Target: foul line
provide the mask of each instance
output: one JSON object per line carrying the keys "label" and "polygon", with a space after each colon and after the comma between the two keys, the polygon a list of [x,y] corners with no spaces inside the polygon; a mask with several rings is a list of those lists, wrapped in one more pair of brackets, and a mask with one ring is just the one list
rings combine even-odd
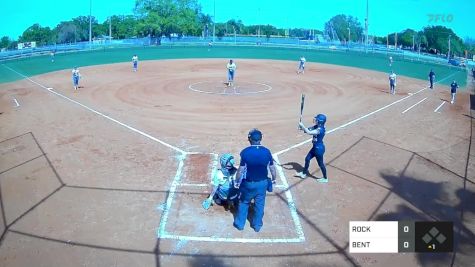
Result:
{"label": "foul line", "polygon": [[[392,106],[413,96],[418,94],[427,88],[428,87],[424,87],[424,88],[412,94],[393,102],[376,110],[369,113],[351,121],[335,128],[328,131],[327,134],[328,134],[346,127],[359,121],[374,114],[386,109]],[[281,154],[303,145],[311,141],[313,139],[311,138],[307,140],[306,140],[281,151],[274,153],[274,156],[277,156]]]}
{"label": "foul line", "polygon": [[442,101],[442,102],[434,111],[434,112],[438,112],[438,111],[446,102],[447,101]]}
{"label": "foul line", "polygon": [[421,103],[427,99],[427,97],[423,99],[411,106],[402,112],[403,115],[405,113],[414,107]]}
{"label": "foul line", "polygon": [[25,78],[31,82],[45,89],[54,94],[63,98],[84,108],[96,114],[116,123],[130,130],[148,138],[161,144],[178,152],[182,154],[186,153],[185,151],[167,143],[156,138],[148,134],[128,125],[117,120],[96,110],[85,105],[62,94],[54,91],[53,88],[47,87],[33,80],[26,76],[7,66],[3,64],[1,65],[6,68]]}

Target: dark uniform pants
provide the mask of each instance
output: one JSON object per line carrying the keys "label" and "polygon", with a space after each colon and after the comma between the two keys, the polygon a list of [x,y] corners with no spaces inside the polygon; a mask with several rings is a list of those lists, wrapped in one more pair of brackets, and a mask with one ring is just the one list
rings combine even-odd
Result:
{"label": "dark uniform pants", "polygon": [[268,184],[267,178],[261,181],[255,182],[251,182],[244,180],[240,187],[241,194],[238,208],[236,216],[234,222],[235,227],[241,230],[244,228],[248,214],[249,205],[252,199],[255,201],[254,206],[254,213],[251,222],[251,227],[258,232],[263,225],[263,221],[265,202],[266,192]]}

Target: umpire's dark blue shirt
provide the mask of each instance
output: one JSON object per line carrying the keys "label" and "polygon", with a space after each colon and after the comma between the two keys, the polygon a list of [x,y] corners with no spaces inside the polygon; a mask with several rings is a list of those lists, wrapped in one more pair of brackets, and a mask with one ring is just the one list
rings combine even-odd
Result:
{"label": "umpire's dark blue shirt", "polygon": [[268,166],[273,165],[273,161],[272,156],[270,150],[263,146],[259,145],[252,145],[242,150],[240,154],[241,159],[240,166],[247,166],[246,181],[260,181],[268,178]]}

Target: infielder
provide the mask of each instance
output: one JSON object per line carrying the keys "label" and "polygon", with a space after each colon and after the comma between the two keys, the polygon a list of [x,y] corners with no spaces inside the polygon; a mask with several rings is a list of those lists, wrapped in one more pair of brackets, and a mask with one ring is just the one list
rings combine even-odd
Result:
{"label": "infielder", "polygon": [[429,77],[430,87],[430,89],[433,89],[433,85],[435,78],[435,74],[432,69],[431,70],[428,77]]}
{"label": "infielder", "polygon": [[207,210],[211,205],[215,204],[220,205],[224,205],[226,210],[233,208],[236,206],[238,198],[238,191],[234,185],[237,169],[234,165],[235,163],[234,157],[231,154],[227,153],[221,156],[219,160],[220,164],[220,168],[214,173],[211,184],[212,184],[212,190],[208,198],[204,200],[202,204],[203,208]]}
{"label": "infielder", "polygon": [[390,90],[390,94],[395,94],[395,89],[397,85],[397,77],[395,73],[393,72],[395,71],[391,71],[391,74],[389,76]]}
{"label": "infielder", "polygon": [[234,77],[236,68],[236,64],[234,63],[232,59],[231,59],[227,65],[228,75],[228,84],[227,82],[228,87],[232,86],[234,81]]}
{"label": "infielder", "polygon": [[450,86],[451,86],[451,104],[454,104],[455,100],[456,92],[458,87],[459,87],[456,81],[454,79],[453,81]]}
{"label": "infielder", "polygon": [[136,72],[138,67],[138,56],[136,55],[135,54],[132,58],[133,67],[133,71]]}
{"label": "infielder", "polygon": [[323,142],[323,139],[325,135],[325,131],[326,116],[323,114],[319,114],[314,117],[314,121],[315,125],[306,129],[305,125],[301,121],[299,124],[301,129],[306,133],[313,136],[312,141],[312,147],[308,153],[305,159],[305,163],[304,168],[301,172],[297,173],[296,175],[303,179],[305,179],[308,173],[309,166],[311,159],[315,157],[324,177],[316,180],[322,183],[327,183],[328,181],[325,164],[324,163],[323,158],[325,151],[325,146]]}
{"label": "infielder", "polygon": [[297,72],[297,74],[301,74],[300,73],[304,74],[305,64],[306,60],[304,56],[301,56],[299,60],[299,66]]}
{"label": "infielder", "polygon": [[79,81],[81,77],[80,71],[79,71],[78,67],[74,67],[72,71],[72,78],[74,90],[77,90],[79,87]]}

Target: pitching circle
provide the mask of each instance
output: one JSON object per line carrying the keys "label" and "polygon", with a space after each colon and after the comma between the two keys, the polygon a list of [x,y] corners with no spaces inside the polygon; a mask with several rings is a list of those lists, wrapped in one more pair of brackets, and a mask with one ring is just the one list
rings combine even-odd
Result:
{"label": "pitching circle", "polygon": [[205,81],[203,82],[197,82],[189,85],[188,89],[195,92],[207,94],[226,95],[248,95],[264,93],[268,92],[272,90],[272,86],[263,83],[255,82],[237,82],[232,86],[228,87],[225,82],[211,81]]}

